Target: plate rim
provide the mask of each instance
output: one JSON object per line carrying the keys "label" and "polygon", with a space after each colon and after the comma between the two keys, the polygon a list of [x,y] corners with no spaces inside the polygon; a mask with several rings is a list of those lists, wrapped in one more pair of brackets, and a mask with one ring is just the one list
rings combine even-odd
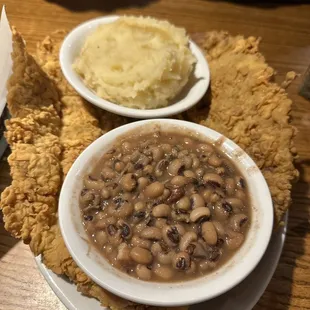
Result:
{"label": "plate rim", "polygon": [[[77,308],[65,294],[53,278],[51,274],[55,274],[44,265],[41,259],[41,255],[34,257],[36,263],[40,272],[52,290],[55,294],[68,310],[84,310],[80,308]],[[251,304],[247,305],[247,308],[242,310],[251,310],[257,303],[265,291],[272,278],[277,267],[282,253],[286,238],[287,232],[289,211],[287,211],[283,219],[284,224],[282,228],[281,236],[281,243],[275,255],[275,260],[272,269],[266,278],[261,288],[256,295],[256,297]],[[77,294],[81,294],[77,290],[76,291]],[[75,285],[73,282],[69,285]],[[219,297],[215,297],[215,299],[220,297],[221,295],[217,296]],[[102,307],[103,310],[108,308]],[[91,298],[86,296],[85,296],[85,298]],[[271,240],[275,237],[272,236]]]}

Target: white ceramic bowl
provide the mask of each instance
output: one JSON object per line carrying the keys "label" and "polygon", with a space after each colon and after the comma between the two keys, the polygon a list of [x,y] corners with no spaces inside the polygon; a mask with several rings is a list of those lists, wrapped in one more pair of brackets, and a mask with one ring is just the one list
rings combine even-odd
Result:
{"label": "white ceramic bowl", "polygon": [[119,18],[119,16],[109,16],[91,20],[84,23],[72,30],[65,39],[60,50],[60,63],[62,71],[67,80],[78,93],[88,101],[101,108],[116,114],[134,118],[154,118],[165,117],[180,113],[192,107],[203,97],[208,88],[210,80],[210,71],[206,60],[203,54],[199,48],[194,42],[190,41],[190,48],[192,52],[197,59],[197,63],[195,67],[193,77],[187,84],[179,95],[173,100],[171,105],[163,108],[142,110],[125,107],[100,98],[95,92],[86,86],[78,74],[73,70],[72,65],[75,59],[79,54],[87,36],[96,29],[99,25],[113,22]]}
{"label": "white ceramic bowl", "polygon": [[[191,304],[210,299],[227,291],[243,280],[257,265],[265,251],[271,235],[273,224],[273,208],[270,193],[264,177],[251,158],[233,142],[214,131],[203,126],[184,121],[167,119],[134,122],[111,131],[101,137],[94,142],[80,155],[71,168],[65,180],[60,194],[59,211],[59,221],[62,234],[67,247],[73,258],[80,267],[84,271],[99,285],[111,292],[124,298],[140,303],[161,306],[174,306]],[[244,176],[248,186],[252,202],[252,218],[246,240],[237,253],[225,264],[213,273],[197,279],[180,283],[167,283],[145,282],[131,277],[112,267],[89,243],[83,227],[78,203],[80,191],[83,187],[83,176],[90,172],[96,163],[119,136],[139,128],[145,132],[152,132],[156,126],[163,130],[190,130],[199,136],[221,145],[222,150],[229,156]]]}

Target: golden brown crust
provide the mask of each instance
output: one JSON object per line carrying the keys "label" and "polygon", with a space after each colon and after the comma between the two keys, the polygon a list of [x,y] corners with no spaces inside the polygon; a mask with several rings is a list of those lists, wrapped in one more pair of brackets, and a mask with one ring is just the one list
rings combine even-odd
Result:
{"label": "golden brown crust", "polygon": [[60,127],[60,120],[57,111],[60,111],[59,98],[57,89],[54,87],[53,82],[49,79],[36,62],[31,55],[27,53],[23,39],[13,27],[13,51],[12,56],[13,60],[13,72],[8,82],[8,88],[7,103],[12,117],[25,117],[30,114],[36,115],[44,112],[49,113],[49,122],[55,133],[57,133]]}
{"label": "golden brown crust", "polygon": [[12,56],[13,62],[13,72],[8,84],[8,93],[7,102],[12,118],[6,122],[7,131],[5,134],[12,151],[8,159],[11,168],[12,184],[2,192],[0,206],[3,211],[5,228],[15,236],[21,238],[30,245],[35,254],[40,254],[41,246],[33,241],[40,240],[42,235],[57,221],[57,198],[61,182],[60,156],[61,152],[61,147],[58,136],[60,128],[60,118],[57,112],[59,105],[57,90],[53,83],[46,75],[32,57],[27,52],[22,37],[13,28],[13,39],[14,43]]}
{"label": "golden brown crust", "polygon": [[58,58],[60,47],[63,40],[67,33],[67,31],[63,30],[57,30],[50,35],[46,37],[43,41],[38,43],[37,46],[35,58],[45,73],[56,83],[57,87],[60,91],[60,95],[73,96],[77,95],[76,92],[67,81],[62,73],[60,65]]}
{"label": "golden brown crust", "polygon": [[[8,105],[13,117],[7,124],[6,136],[12,148],[12,154],[9,159],[13,180],[12,185],[5,190],[1,197],[1,206],[3,210],[6,229],[29,244],[35,255],[42,254],[42,259],[46,266],[58,274],[66,274],[83,294],[97,298],[103,305],[115,309],[166,309],[138,305],[115,296],[96,285],[75,263],[66,248],[57,223],[57,197],[61,182],[62,172],[66,174],[76,158],[88,145],[103,133],[128,121],[124,118],[119,117],[92,107],[79,96],[66,81],[61,72],[58,59],[59,47],[66,32],[57,32],[39,44],[36,58],[45,72],[40,69],[32,57],[27,54],[21,37],[14,31],[13,75],[9,84]],[[290,182],[298,175],[292,163],[294,150],[292,141],[295,131],[288,123],[288,115],[292,103],[281,88],[269,81],[274,71],[266,64],[262,55],[258,53],[258,40],[252,37],[245,39],[241,36],[233,37],[224,32],[211,32],[199,38],[199,43],[204,49],[209,62],[212,78],[212,105],[203,104],[181,116],[215,129],[234,140],[252,156],[265,175],[274,199],[277,221],[290,204]],[[61,111],[62,115],[61,120],[56,111]],[[58,100],[60,94],[61,105]],[[174,309],[188,309],[184,307]]]}
{"label": "golden brown crust", "polygon": [[[66,174],[75,160],[84,149],[104,132],[113,128],[113,118],[105,116],[105,112],[98,111],[78,95],[64,79],[59,66],[58,56],[59,48],[65,32],[58,32],[53,35],[44,39],[42,43],[38,45],[37,53],[36,57],[44,70],[47,74],[55,83],[60,90],[62,107],[62,126],[60,136],[60,141],[63,147],[62,159],[61,163],[64,175]],[[85,275],[73,260],[65,246],[63,239],[60,233],[59,227],[56,223],[45,236],[46,243],[43,249],[42,255],[43,261],[48,268],[59,274],[64,274],[77,284],[77,287],[83,294],[97,298],[104,305],[113,309],[124,309],[133,303],[122,299],[107,292],[91,281],[91,279]],[[99,122],[95,116],[99,116],[101,125],[103,125],[104,131],[99,128]],[[108,123],[104,121],[111,119]]]}
{"label": "golden brown crust", "polygon": [[[58,136],[52,134],[49,127],[43,123],[37,115],[29,115],[29,116],[22,118],[15,117],[5,122],[6,128],[7,130],[5,136],[7,141],[13,150],[17,144],[35,145],[38,152],[40,153],[45,152],[48,148],[49,153],[53,154],[57,157],[59,157],[61,153],[61,149]],[[48,118],[43,119],[48,121]]]}
{"label": "golden brown crust", "polygon": [[[112,129],[125,123],[126,119],[98,109],[93,107],[79,96],[75,92],[64,79],[60,70],[58,58],[58,51],[65,32],[58,32],[43,40],[43,43],[39,44],[36,57],[44,70],[60,89],[62,106],[62,127],[60,136],[60,140],[63,147],[62,162],[63,173],[66,174],[76,158],[87,146],[103,133]],[[83,273],[73,260],[65,246],[63,239],[60,233],[59,226],[55,225],[50,230],[46,237],[47,242],[43,251],[43,261],[48,268],[59,274],[64,274],[77,284],[77,288],[85,295],[95,297],[105,306],[115,310],[124,309],[145,309],[149,306],[138,305],[118,297],[106,291],[97,285],[88,277]],[[177,309],[188,309],[183,307]],[[160,309],[156,307],[153,309]]]}
{"label": "golden brown crust", "polygon": [[61,163],[64,174],[67,174],[72,164],[81,152],[91,143],[102,134],[102,130],[99,127],[99,123],[96,117],[96,111],[91,105],[78,95],[76,91],[71,87],[62,74],[58,58],[60,46],[66,33],[65,31],[55,31],[52,35],[45,38],[42,42],[37,44],[36,59],[42,68],[49,77],[57,86],[60,91],[60,98],[62,105],[62,124],[60,138],[61,143],[63,146],[62,162]]}
{"label": "golden brown crust", "polygon": [[62,157],[62,166],[64,174],[67,174],[71,166],[80,153],[90,144],[99,137],[102,133],[101,129],[98,126],[98,120],[94,117],[94,112],[87,102],[78,96],[62,96],[61,100],[63,108],[62,113],[62,128],[60,136],[60,140],[64,150]]}
{"label": "golden brown crust", "polygon": [[[293,164],[295,149],[293,145],[293,138],[296,132],[295,128],[289,124],[289,114],[291,110],[292,102],[283,89],[271,81],[275,71],[266,64],[264,57],[258,51],[259,39],[252,37],[246,39],[241,36],[233,37],[224,32],[210,32],[196,39],[203,49],[208,60],[211,72],[211,106],[206,105],[199,109],[194,109],[188,112],[188,117],[192,120],[214,129],[235,141],[241,147],[251,156],[263,173],[269,186],[274,204],[275,212],[275,221],[278,225],[291,202],[291,183],[298,177],[298,173]],[[208,116],[203,112],[209,110]]]}

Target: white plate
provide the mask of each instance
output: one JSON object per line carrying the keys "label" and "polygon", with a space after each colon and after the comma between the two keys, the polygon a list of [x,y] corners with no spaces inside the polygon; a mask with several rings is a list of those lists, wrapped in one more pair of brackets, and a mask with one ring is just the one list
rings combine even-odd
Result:
{"label": "white plate", "polygon": [[192,107],[201,99],[208,89],[210,80],[210,73],[207,61],[203,53],[200,49],[194,42],[190,40],[189,47],[197,60],[194,70],[193,75],[178,96],[172,100],[172,104],[166,107],[155,109],[136,109],[122,106],[103,99],[96,95],[96,93],[86,86],[82,80],[72,67],[74,60],[78,55],[84,43],[86,37],[97,28],[100,24],[107,24],[117,20],[120,16],[107,16],[90,20],[83,23],[71,31],[65,39],[61,47],[59,58],[62,71],[64,75],[73,88],[83,97],[88,101],[101,108],[113,113],[129,117],[145,119],[146,118],[158,118],[178,114]]}
{"label": "white plate", "polygon": [[[130,123],[112,130],[100,137],[85,149],[76,160],[70,169],[64,181],[59,198],[59,206],[58,210],[59,224],[63,238],[69,252],[79,267],[100,286],[123,298],[143,304],[168,307],[198,303],[208,300],[226,292],[246,278],[256,267],[266,250],[272,233],[273,223],[273,206],[268,186],[261,172],[250,157],[232,141],[212,129],[191,122],[169,119],[160,119],[156,120],[146,120]],[[236,168],[244,178],[251,201],[251,219],[247,235],[242,245],[229,261],[212,273],[189,281],[174,283],[158,283],[147,282],[134,278],[115,268],[93,247],[89,247],[88,237],[81,219],[79,201],[80,193],[83,188],[83,177],[91,172],[91,168],[114,143],[127,135],[134,135],[143,130],[143,134],[150,134],[156,131],[176,132],[216,144],[220,143],[220,151],[225,153],[234,164]]]}
{"label": "white plate", "polygon": [[[285,239],[288,219],[288,214],[286,214],[284,227],[279,228],[277,232],[273,234],[269,245],[261,261],[251,274],[243,281],[240,284],[224,294],[206,302],[196,305],[191,306],[189,310],[203,310],[207,309],[226,310],[251,310],[264,292],[273,275],[278,263],[281,254]],[[83,310],[87,309],[96,310],[102,310],[107,309],[100,306],[99,302],[94,299],[82,295],[76,290],[76,286],[64,278],[58,276],[46,268],[42,262],[40,256],[35,258],[35,259],[39,269],[55,293],[63,303],[69,310]]]}

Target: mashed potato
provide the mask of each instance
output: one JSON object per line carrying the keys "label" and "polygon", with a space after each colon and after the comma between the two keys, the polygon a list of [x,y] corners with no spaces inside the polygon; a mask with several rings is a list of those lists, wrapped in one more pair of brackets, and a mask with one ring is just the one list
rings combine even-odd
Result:
{"label": "mashed potato", "polygon": [[101,97],[115,103],[132,108],[151,109],[162,107],[169,105],[169,101],[177,95],[188,81],[196,60],[188,47],[189,41],[184,29],[178,28],[166,21],[160,21],[152,18],[132,17],[123,17],[112,23],[99,26],[86,40],[80,54],[76,59],[73,66],[76,71],[82,78],[85,84],[92,89]]}

